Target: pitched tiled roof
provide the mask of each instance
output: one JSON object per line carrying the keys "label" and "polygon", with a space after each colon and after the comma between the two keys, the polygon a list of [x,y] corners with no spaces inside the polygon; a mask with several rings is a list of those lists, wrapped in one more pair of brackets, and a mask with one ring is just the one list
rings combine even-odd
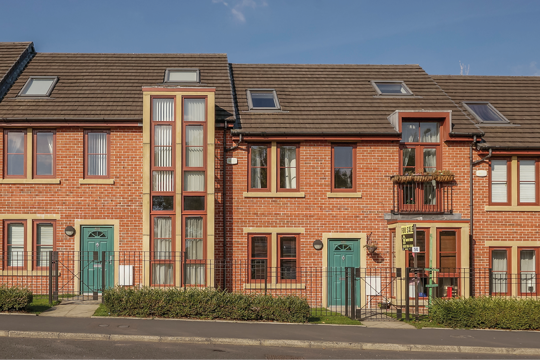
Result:
{"label": "pitched tiled roof", "polygon": [[488,101],[514,125],[479,125],[485,133],[483,137],[485,142],[479,146],[484,147],[517,148],[540,148],[540,77],[536,76],[523,77],[505,76],[440,76],[431,76],[442,88],[459,106],[463,108],[462,101]]}
{"label": "pitched tiled roof", "polygon": [[[232,64],[232,68],[240,120],[233,132],[248,134],[375,134],[393,134],[397,133],[386,118],[396,110],[452,110],[453,132],[463,134],[480,133],[480,131],[462,111],[458,109],[424,70],[419,65],[280,65]],[[276,90],[282,110],[277,112],[266,112],[248,111],[247,96],[246,91],[250,88],[268,88]],[[413,93],[413,97],[378,96],[376,91],[371,84],[371,80],[403,80]]]}
{"label": "pitched tiled roof", "polygon": [[[216,88],[216,119],[234,118],[233,103],[228,68],[227,56],[223,54],[84,54],[38,53],[27,66],[0,104],[0,118],[57,119],[142,119],[143,108],[142,87],[162,85],[166,68],[200,68],[200,86]],[[17,95],[30,76],[58,76],[59,80],[48,99],[17,98]]]}
{"label": "pitched tiled roof", "polygon": [[0,42],[0,80],[1,82],[8,73],[17,62],[23,53],[32,43],[30,42]]}

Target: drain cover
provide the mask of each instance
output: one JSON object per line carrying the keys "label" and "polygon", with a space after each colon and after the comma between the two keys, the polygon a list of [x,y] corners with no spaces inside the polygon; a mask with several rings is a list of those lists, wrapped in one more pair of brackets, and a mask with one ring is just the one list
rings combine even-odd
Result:
{"label": "drain cover", "polygon": [[117,327],[122,328],[127,328],[130,326],[126,325],[120,325]]}
{"label": "drain cover", "polygon": [[101,324],[98,326],[103,327],[107,327],[110,325],[106,324]]}

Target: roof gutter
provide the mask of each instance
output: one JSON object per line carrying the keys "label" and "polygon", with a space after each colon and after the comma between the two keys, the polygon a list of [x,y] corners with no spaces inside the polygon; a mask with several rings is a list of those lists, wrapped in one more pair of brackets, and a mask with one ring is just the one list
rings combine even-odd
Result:
{"label": "roof gutter", "polygon": [[298,133],[292,132],[254,132],[238,130],[232,130],[232,135],[239,135],[243,134],[245,136],[287,136],[291,135],[300,136],[322,136],[320,135],[329,136],[380,136],[397,137],[401,138],[401,133],[372,132],[332,132],[314,131]]}

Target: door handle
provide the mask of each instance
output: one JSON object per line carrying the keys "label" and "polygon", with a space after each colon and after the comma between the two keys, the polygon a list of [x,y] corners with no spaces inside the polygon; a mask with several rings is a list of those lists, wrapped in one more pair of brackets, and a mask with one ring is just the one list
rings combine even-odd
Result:
{"label": "door handle", "polygon": [[113,256],[111,255],[109,258],[109,264],[111,264]]}

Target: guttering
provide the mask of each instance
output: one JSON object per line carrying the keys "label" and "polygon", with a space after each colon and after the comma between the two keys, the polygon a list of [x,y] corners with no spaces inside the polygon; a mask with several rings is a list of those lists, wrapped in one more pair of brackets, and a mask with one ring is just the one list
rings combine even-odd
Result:
{"label": "guttering", "polygon": [[401,133],[375,132],[335,132],[313,131],[299,133],[289,132],[254,132],[238,130],[233,130],[230,132],[234,135],[238,135],[242,134],[246,136],[306,136],[345,136],[349,137],[354,136],[375,136],[396,137],[401,138]]}

